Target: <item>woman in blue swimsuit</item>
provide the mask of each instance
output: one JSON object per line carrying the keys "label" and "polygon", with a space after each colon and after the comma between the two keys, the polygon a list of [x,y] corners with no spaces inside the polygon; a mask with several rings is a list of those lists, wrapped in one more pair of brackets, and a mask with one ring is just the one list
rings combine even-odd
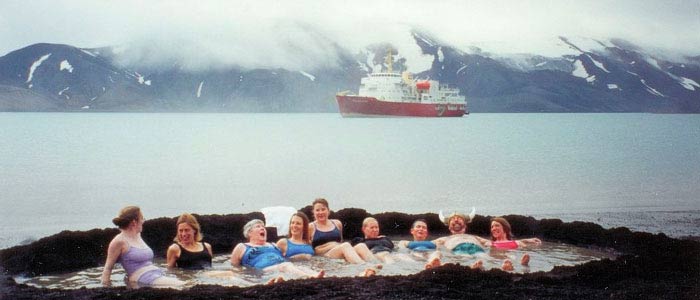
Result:
{"label": "woman in blue swimsuit", "polygon": [[155,287],[176,287],[184,285],[184,282],[172,277],[167,277],[162,269],[155,266],[152,262],[154,254],[151,248],[145,243],[141,237],[141,232],[143,228],[144,218],[139,208],[135,206],[127,206],[121,210],[119,216],[113,219],[113,223],[118,226],[121,232],[113,238],[108,247],[107,257],[101,278],[101,281],[104,286],[111,286],[111,273],[115,264],[119,262],[125,270],[127,274],[127,282],[129,286],[136,287],[148,286]]}
{"label": "woman in blue swimsuit", "polygon": [[327,201],[322,198],[317,198],[312,204],[314,217],[315,221],[308,225],[308,229],[316,255],[321,255],[329,258],[340,259],[344,259],[348,262],[358,264],[368,261],[375,261],[376,259],[372,253],[365,244],[361,243],[354,247],[349,242],[343,242],[342,235],[342,223],[336,219],[329,219],[330,210]]}
{"label": "woman in blue swimsuit", "polygon": [[314,251],[310,241],[308,229],[309,219],[303,212],[297,212],[291,216],[289,227],[288,238],[280,239],[276,244],[285,258],[293,260],[308,260],[314,255]]}
{"label": "woman in blue swimsuit", "polygon": [[264,222],[258,219],[250,220],[244,227],[243,230],[244,237],[248,239],[248,243],[240,243],[233,249],[231,257],[231,264],[235,266],[241,266],[268,271],[276,271],[294,275],[304,278],[311,278],[309,277],[321,278],[325,275],[325,271],[316,272],[308,268],[295,265],[285,260],[279,248],[275,245],[267,242],[267,234]]}

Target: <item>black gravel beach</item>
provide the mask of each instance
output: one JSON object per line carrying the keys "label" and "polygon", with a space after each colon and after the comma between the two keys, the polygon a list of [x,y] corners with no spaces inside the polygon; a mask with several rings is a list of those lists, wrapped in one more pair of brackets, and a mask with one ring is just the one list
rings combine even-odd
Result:
{"label": "black gravel beach", "polygon": [[[0,261],[4,277],[0,281],[0,299],[321,299],[348,299],[361,298],[384,299],[579,299],[700,299],[700,241],[670,238],[665,235],[631,231],[624,227],[607,229],[593,223],[579,222],[563,222],[557,219],[537,220],[531,217],[506,215],[517,237],[538,237],[546,241],[557,241],[579,246],[614,250],[621,254],[614,260],[605,259],[571,267],[555,267],[552,271],[521,274],[509,273],[498,270],[473,270],[463,265],[449,264],[415,274],[399,276],[377,276],[366,278],[334,278],[292,280],[272,285],[262,285],[243,288],[202,285],[183,290],[143,288],[139,289],[128,289],[124,287],[67,290],[39,288],[16,283],[13,275],[34,276],[69,272],[104,265],[107,244],[118,233],[118,229],[97,229],[81,232],[65,231],[29,244],[0,250]],[[216,253],[229,253],[234,244],[243,241],[240,228],[251,218],[265,218],[261,213],[197,216],[208,241]],[[378,220],[384,234],[399,235],[407,233],[412,221],[424,217],[435,235],[447,234],[447,229],[436,214],[409,215],[402,213],[391,212],[372,215]],[[143,238],[161,258],[175,231],[175,218],[158,218],[144,223]],[[362,220],[370,214],[360,209],[343,209],[330,216],[344,221],[344,236],[355,236],[359,234]],[[477,216],[468,228],[470,233],[487,236],[489,228],[489,216]]]}

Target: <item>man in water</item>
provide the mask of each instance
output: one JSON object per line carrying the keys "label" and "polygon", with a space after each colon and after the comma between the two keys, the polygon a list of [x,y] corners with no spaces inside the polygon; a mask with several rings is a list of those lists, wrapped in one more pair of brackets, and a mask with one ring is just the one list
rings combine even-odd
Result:
{"label": "man in water", "polygon": [[404,247],[412,250],[414,255],[427,258],[427,262],[424,267],[427,269],[440,266],[442,254],[437,248],[437,245],[432,241],[427,240],[429,233],[427,222],[423,219],[419,219],[414,221],[410,230],[410,233],[413,237],[413,241],[403,240],[399,242],[399,247]]}
{"label": "man in water", "polygon": [[[443,245],[449,250],[456,254],[471,256],[479,256],[485,254],[484,247],[490,247],[491,241],[474,235],[466,234],[467,229],[467,225],[471,220],[465,215],[458,213],[454,213],[448,218],[447,222],[451,235],[445,237],[439,238],[434,241],[437,245]],[[483,264],[482,260],[477,260],[472,266],[472,268],[481,268]]]}

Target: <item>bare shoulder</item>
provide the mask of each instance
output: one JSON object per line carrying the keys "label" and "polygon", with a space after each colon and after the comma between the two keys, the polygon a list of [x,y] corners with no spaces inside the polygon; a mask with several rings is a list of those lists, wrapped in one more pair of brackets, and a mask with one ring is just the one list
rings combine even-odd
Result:
{"label": "bare shoulder", "polygon": [[331,220],[335,225],[341,229],[342,229],[342,222],[340,220],[336,219],[331,219]]}

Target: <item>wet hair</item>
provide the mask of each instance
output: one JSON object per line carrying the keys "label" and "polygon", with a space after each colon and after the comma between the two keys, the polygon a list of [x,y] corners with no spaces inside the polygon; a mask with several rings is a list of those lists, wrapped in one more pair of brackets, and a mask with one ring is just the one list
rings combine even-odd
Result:
{"label": "wet hair", "polygon": [[328,201],[326,199],[322,198],[316,198],[312,203],[312,208],[317,204],[321,204],[325,206],[328,210],[329,206]]}
{"label": "wet hair", "polygon": [[426,228],[427,228],[427,224],[428,224],[426,220],[424,219],[418,219],[416,220],[412,223],[411,228],[415,228],[415,227],[418,222],[422,222],[426,224]]}
{"label": "wet hair", "polygon": [[[302,240],[306,243],[310,243],[310,238],[308,230],[309,223],[310,223],[309,219],[306,214],[300,211],[297,211],[297,212],[293,214],[291,218],[289,223],[291,224],[292,219],[296,216],[301,218],[303,223],[302,238]],[[288,235],[291,239],[291,226],[289,226]]]}
{"label": "wet hair", "polygon": [[118,217],[113,218],[112,222],[121,229],[125,229],[128,228],[132,221],[139,220],[142,216],[142,214],[139,207],[135,206],[126,206],[120,210]]}
{"label": "wet hair", "polygon": [[[504,218],[500,217],[495,217],[491,219],[492,222],[496,222],[500,224],[503,228],[503,230],[506,235],[507,240],[511,240],[512,239],[512,235],[511,226],[508,221]],[[492,235],[492,240],[496,240],[495,239]]]}
{"label": "wet hair", "polygon": [[264,226],[265,223],[262,220],[258,219],[253,219],[244,225],[243,230],[243,234],[246,239],[250,238],[249,237],[249,231],[257,224],[261,224]]}
{"label": "wet hair", "polygon": [[[201,232],[200,224],[198,222],[196,218],[192,215],[188,213],[183,213],[178,219],[176,223],[176,227],[184,223],[188,224],[195,232],[195,240],[196,242],[200,242],[202,240],[203,236]],[[180,242],[178,233],[173,240],[176,242]]]}

